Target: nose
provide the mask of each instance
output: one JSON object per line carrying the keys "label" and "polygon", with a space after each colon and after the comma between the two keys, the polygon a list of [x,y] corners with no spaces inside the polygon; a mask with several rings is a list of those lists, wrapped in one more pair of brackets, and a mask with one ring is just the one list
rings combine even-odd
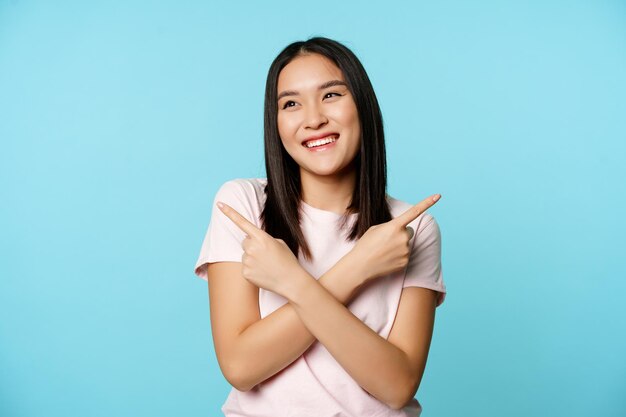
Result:
{"label": "nose", "polygon": [[311,129],[317,129],[321,127],[326,124],[328,120],[322,109],[317,105],[308,105],[305,114],[304,127]]}

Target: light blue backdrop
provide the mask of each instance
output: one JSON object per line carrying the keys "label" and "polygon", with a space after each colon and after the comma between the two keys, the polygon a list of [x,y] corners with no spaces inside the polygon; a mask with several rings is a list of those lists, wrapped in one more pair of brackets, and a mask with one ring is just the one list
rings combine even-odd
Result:
{"label": "light blue backdrop", "polygon": [[358,53],[370,75],[382,106],[388,141],[391,195],[414,203],[437,191],[443,198],[431,211],[442,229],[444,274],[450,294],[438,312],[429,362],[418,395],[426,416],[612,416],[626,416],[626,221],[626,102],[626,3],[622,1],[484,1],[394,2],[370,6],[358,1],[276,2],[134,1],[104,2],[0,1],[0,416],[216,416],[230,388],[219,371],[212,346],[206,284],[192,272],[208,222],[214,192],[228,178],[263,176],[262,117],[264,82],[270,61],[289,42],[319,34],[340,40]]}

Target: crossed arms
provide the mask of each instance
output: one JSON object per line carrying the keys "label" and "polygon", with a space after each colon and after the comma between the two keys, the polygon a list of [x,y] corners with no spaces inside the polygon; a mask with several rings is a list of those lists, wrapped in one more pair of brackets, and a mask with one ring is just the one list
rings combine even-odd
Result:
{"label": "crossed arms", "polygon": [[[433,330],[436,304],[436,292],[428,289],[413,287],[403,289],[395,321],[388,339],[383,338],[352,314],[346,306],[372,277],[371,266],[363,260],[362,253],[352,249],[317,281],[302,269],[291,269],[290,287],[280,287],[289,302],[261,320],[259,312],[258,289],[246,270],[246,263],[220,262],[209,264],[208,269],[212,332],[219,364],[226,379],[238,390],[245,391],[270,378],[297,359],[318,339],[337,361],[363,389],[392,408],[400,409],[415,395],[424,371]],[[266,238],[242,223],[239,227],[248,233],[253,243],[247,242],[246,254],[254,255],[254,238]],[[223,212],[234,221],[237,216]]]}

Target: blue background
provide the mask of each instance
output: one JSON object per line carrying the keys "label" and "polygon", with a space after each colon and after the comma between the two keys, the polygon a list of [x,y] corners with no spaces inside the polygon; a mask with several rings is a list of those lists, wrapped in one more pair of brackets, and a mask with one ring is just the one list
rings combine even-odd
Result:
{"label": "blue background", "polygon": [[626,416],[626,239],[626,195],[626,3],[622,1],[484,1],[395,2],[368,5],[358,1],[276,2],[175,1],[51,2],[0,0],[0,416],[216,416],[230,388],[221,374],[212,348],[206,283],[192,273],[210,216],[210,205],[219,185],[231,178],[264,176],[262,149],[262,115],[265,78],[270,62],[287,43],[320,34],[345,42],[362,60],[377,92],[386,125],[391,196],[415,203],[433,192],[444,197],[431,211],[442,230],[444,275],[450,294],[439,309],[429,362],[418,395],[426,416]]}

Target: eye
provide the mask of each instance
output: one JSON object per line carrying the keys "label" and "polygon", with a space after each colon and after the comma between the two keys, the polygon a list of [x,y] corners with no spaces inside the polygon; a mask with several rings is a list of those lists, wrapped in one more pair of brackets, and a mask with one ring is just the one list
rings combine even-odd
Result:
{"label": "eye", "polygon": [[285,102],[282,108],[285,109],[289,107],[293,107],[295,104],[295,102],[293,101],[288,101],[286,102]]}
{"label": "eye", "polygon": [[334,92],[330,92],[325,94],[324,98],[329,98],[333,96],[341,96],[341,94]]}

